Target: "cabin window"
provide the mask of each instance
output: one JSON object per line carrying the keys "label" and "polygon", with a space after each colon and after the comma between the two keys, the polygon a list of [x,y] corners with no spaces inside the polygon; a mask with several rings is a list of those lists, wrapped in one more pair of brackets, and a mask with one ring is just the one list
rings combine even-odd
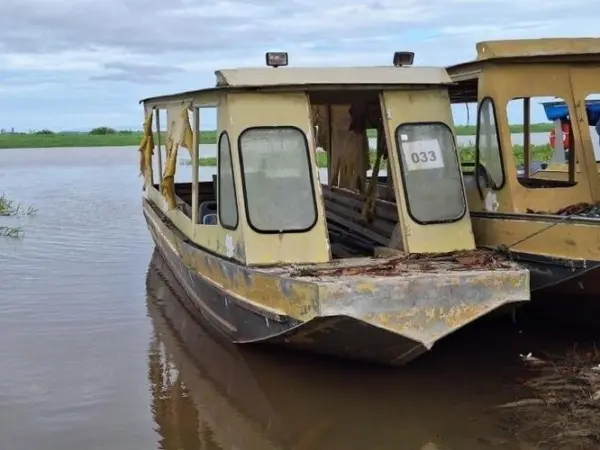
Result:
{"label": "cabin window", "polygon": [[231,152],[229,136],[226,132],[222,132],[219,138],[218,147],[218,211],[220,224],[225,228],[232,229],[237,228],[238,222],[238,213]]}
{"label": "cabin window", "polygon": [[317,219],[316,201],[313,185],[312,169],[310,164],[308,144],[306,136],[300,129],[293,127],[257,127],[246,129],[239,137],[239,152],[243,178],[246,212],[249,224],[255,231],[265,233],[296,232],[307,231],[313,227]]}
{"label": "cabin window", "polygon": [[476,142],[476,148],[478,161],[485,171],[490,187],[494,189],[501,189],[504,183],[504,176],[502,160],[500,149],[499,135],[497,127],[495,107],[493,100],[488,97],[483,99],[479,107]]}
{"label": "cabin window", "polygon": [[448,126],[442,123],[401,124],[396,130],[396,139],[401,165],[404,189],[407,203],[407,209],[412,219],[419,224],[428,224],[457,221],[463,217],[466,211],[466,203],[462,180],[460,167],[453,134]]}
{"label": "cabin window", "polygon": [[570,106],[560,97],[521,97],[512,99],[507,105],[507,114],[513,154],[518,182],[523,186],[531,189],[542,188],[563,188],[576,185],[576,164],[574,138],[571,123]]}

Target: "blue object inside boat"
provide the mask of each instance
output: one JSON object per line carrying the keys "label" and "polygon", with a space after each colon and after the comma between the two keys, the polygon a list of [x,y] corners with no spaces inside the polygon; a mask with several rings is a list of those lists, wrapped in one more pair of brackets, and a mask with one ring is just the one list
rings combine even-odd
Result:
{"label": "blue object inside boat", "polygon": [[[542,103],[548,120],[556,120],[560,119],[565,120],[569,120],[569,112],[566,103],[562,101],[558,101],[556,102],[546,102]],[[600,100],[589,100],[585,102],[588,121],[589,126],[595,126],[600,118]]]}

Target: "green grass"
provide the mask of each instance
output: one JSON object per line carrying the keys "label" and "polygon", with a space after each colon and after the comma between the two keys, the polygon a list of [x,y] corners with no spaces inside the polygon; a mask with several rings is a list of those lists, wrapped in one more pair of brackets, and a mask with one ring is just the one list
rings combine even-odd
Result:
{"label": "green grass", "polygon": [[[540,145],[538,146],[532,146],[532,160],[547,162],[552,158],[552,148],[548,145]],[[460,151],[461,161],[464,163],[474,162],[475,158],[475,150],[474,146],[464,146],[459,147]],[[513,151],[516,158],[516,164],[521,166],[524,162],[524,151],[523,146],[515,145],[513,147]],[[325,152],[317,152],[317,164],[319,168],[327,168],[327,156]],[[217,159],[214,157],[207,157],[205,158],[199,158],[199,166],[217,166]],[[370,156],[371,164],[374,165],[376,153],[371,151]],[[190,165],[191,160],[185,160],[181,163],[185,165]]]}
{"label": "green grass", "polygon": [[[122,131],[111,134],[65,133],[42,134],[30,133],[0,133],[0,149],[13,148],[40,148],[63,147],[102,147],[137,146],[141,143],[142,136],[142,132],[132,132]],[[201,132],[200,141],[201,144],[212,144],[216,143],[216,131],[207,131]],[[166,143],[166,133],[161,133],[161,143]],[[158,136],[155,132],[155,143]]]}
{"label": "green grass", "polygon": [[[142,138],[142,133],[137,131],[118,131],[110,130],[104,134],[93,133],[63,132],[55,133],[49,130],[44,130],[33,133],[0,133],[0,149],[7,148],[38,148],[61,147],[81,147],[138,146]],[[200,144],[215,144],[217,140],[217,131],[201,131]],[[474,136],[476,132],[476,126],[459,125],[454,128],[458,136]],[[552,124],[531,124],[531,132],[549,132],[552,128]],[[519,125],[511,125],[511,133],[523,133],[523,127]],[[368,137],[375,137],[375,130],[368,130]],[[161,133],[161,143],[166,142],[165,133]],[[97,129],[105,132],[106,128]]]}
{"label": "green grass", "polygon": [[[456,135],[461,136],[474,136],[476,133],[476,125],[455,125],[455,131]],[[546,132],[550,132],[554,127],[554,125],[550,123],[539,123],[535,124],[530,124],[530,133]],[[510,129],[511,133],[523,133],[524,130],[523,125],[510,125]]]}
{"label": "green grass", "polygon": [[[30,215],[37,213],[37,209],[31,206],[25,209],[21,204],[16,204],[10,200],[3,194],[0,197],[0,216],[9,217],[7,216]],[[21,226],[14,227],[2,226],[0,224],[0,236],[7,237],[12,237],[14,238],[23,236],[23,230]]]}

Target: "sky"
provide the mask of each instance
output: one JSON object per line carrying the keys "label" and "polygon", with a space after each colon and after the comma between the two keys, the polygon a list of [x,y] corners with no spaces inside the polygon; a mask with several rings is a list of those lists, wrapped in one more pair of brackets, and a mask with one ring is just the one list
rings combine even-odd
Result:
{"label": "sky", "polygon": [[[316,66],[391,65],[394,50],[415,51],[415,65],[446,65],[474,59],[476,42],[491,39],[592,36],[598,32],[597,6],[589,0],[503,0],[284,0],[169,0],[0,0],[0,129],[23,131],[44,129],[59,130],[88,130],[99,125],[121,129],[140,129],[143,115],[139,100],[145,97],[214,86],[216,69],[264,65],[265,51],[288,51],[290,66]],[[215,116],[203,114],[202,129],[214,129]],[[456,108],[455,123],[466,123],[466,108]],[[468,121],[474,125],[476,117],[472,109]],[[541,120],[539,107],[533,121]]]}

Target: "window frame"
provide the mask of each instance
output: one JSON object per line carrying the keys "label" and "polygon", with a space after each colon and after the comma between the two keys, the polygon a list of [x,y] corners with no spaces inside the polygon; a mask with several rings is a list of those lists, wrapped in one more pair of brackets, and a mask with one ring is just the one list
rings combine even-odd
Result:
{"label": "window frame", "polygon": [[[314,177],[308,138],[305,132],[301,128],[290,125],[276,125],[274,126],[253,126],[245,128],[239,134],[237,139],[239,163],[242,181],[242,190],[244,202],[244,209],[247,223],[251,230],[259,234],[271,235],[276,234],[296,234],[305,233],[313,229],[319,221],[319,213],[315,189]],[[304,144],[307,160],[307,166],[311,190],[312,203],[314,210],[314,215],[312,223],[309,226],[302,229],[278,230],[262,230],[253,224],[250,215],[247,189],[246,188],[246,180],[242,147],[242,139],[247,132],[255,130],[287,130],[297,131],[302,137]]]}
{"label": "window frame", "polygon": [[[237,229],[240,221],[237,194],[237,190],[235,182],[235,171],[232,156],[231,141],[227,132],[224,129],[219,136],[217,144],[217,190],[218,188],[217,197],[217,204],[219,224],[222,228],[233,231]],[[231,174],[232,178],[236,215],[236,222],[234,226],[224,224],[221,216],[222,208],[220,207],[221,203],[221,142],[224,137],[226,138],[229,146],[229,153],[231,168]]]}
{"label": "window frame", "polygon": [[[406,209],[409,216],[413,222],[423,226],[427,225],[448,224],[458,222],[464,218],[468,210],[468,207],[461,164],[457,149],[456,138],[449,125],[441,121],[429,121],[427,122],[404,122],[399,124],[394,131],[394,136],[401,178],[401,181],[404,193],[404,200],[406,203]],[[414,126],[416,125],[440,125],[448,131],[452,137],[452,146],[457,165],[457,170],[460,177],[460,189],[463,201],[463,208],[461,214],[454,218],[441,220],[423,221],[416,218],[412,212],[409,199],[403,164],[401,149],[401,141],[399,137],[402,126]]]}
{"label": "window frame", "polygon": [[[498,151],[500,159],[502,178],[502,183],[498,186],[489,186],[494,190],[499,191],[503,189],[506,183],[506,174],[504,168],[503,148],[501,142],[496,111],[496,105],[492,96],[485,96],[479,103],[477,110],[477,125],[476,130],[475,153],[475,174],[477,185],[479,186],[478,168],[480,164],[480,151],[479,147],[480,139],[480,132],[479,134],[480,125],[481,111],[483,103],[487,100],[491,102],[493,118],[494,120],[494,126],[496,134],[496,139],[498,146]],[[495,185],[495,182],[492,178],[491,180]],[[512,141],[511,143],[511,151],[512,149]]]}
{"label": "window frame", "polygon": [[[575,98],[571,104],[571,101],[559,96],[551,95],[535,95],[525,94],[523,95],[509,95],[505,107],[507,117],[508,119],[508,108],[511,102],[516,101],[521,101],[521,111],[523,115],[523,125],[528,121],[531,126],[531,109],[529,109],[529,117],[525,118],[525,100],[528,99],[530,104],[532,99],[543,97],[553,97],[563,102],[567,105],[568,115],[570,123],[570,130],[569,135],[573,148],[565,162],[567,169],[568,181],[529,177],[525,178],[519,176],[517,167],[514,168],[515,178],[520,187],[530,190],[544,189],[569,188],[577,186],[579,182],[577,179],[577,170],[576,149],[574,135],[574,128],[572,120],[572,111],[576,112],[575,105]],[[527,185],[524,181],[545,181],[551,185]],[[531,156],[533,145],[530,140],[527,150],[523,144],[524,152],[530,152]],[[512,152],[514,146],[511,133],[509,133],[509,140]],[[571,170],[573,174],[573,181],[570,180]],[[530,128],[529,135],[531,136],[532,132]],[[571,161],[573,166],[571,168]]]}

